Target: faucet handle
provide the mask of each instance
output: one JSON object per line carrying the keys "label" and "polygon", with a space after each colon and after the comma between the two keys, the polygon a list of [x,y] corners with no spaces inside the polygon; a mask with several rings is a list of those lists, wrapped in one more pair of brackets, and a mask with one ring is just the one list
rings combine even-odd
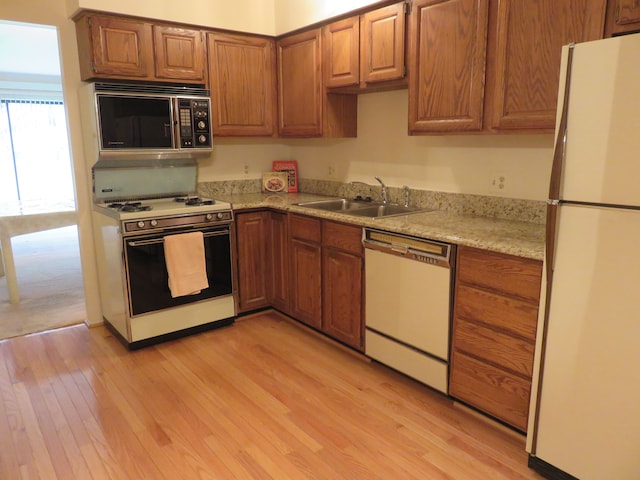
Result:
{"label": "faucet handle", "polygon": [[404,199],[404,206],[407,207],[409,206],[409,202],[410,190],[408,186],[407,185],[403,185]]}

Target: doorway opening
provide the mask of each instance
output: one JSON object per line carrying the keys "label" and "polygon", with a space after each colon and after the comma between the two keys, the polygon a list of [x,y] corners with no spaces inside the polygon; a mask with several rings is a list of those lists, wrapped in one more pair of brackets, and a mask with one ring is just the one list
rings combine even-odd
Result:
{"label": "doorway opening", "polygon": [[[86,313],[76,225],[59,227],[48,218],[40,226],[29,213],[50,210],[54,213],[62,203],[67,208],[76,208],[66,115],[63,100],[57,29],[52,26],[20,23],[0,20],[0,234],[5,245],[11,243],[0,258],[6,261],[0,267],[0,339],[42,331],[85,321]],[[7,249],[11,252],[19,294],[19,301],[11,303],[6,269]],[[9,220],[8,216],[21,218]],[[16,222],[26,227],[16,227]]]}

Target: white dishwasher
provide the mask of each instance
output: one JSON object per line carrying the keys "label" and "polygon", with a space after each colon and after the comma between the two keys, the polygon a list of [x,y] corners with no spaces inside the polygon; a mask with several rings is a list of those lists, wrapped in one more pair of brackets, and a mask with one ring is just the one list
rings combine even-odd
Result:
{"label": "white dishwasher", "polygon": [[451,310],[452,267],[454,246],[445,243],[365,228],[363,234],[363,243],[365,247],[366,328],[365,333],[365,354],[380,362],[444,393],[448,393],[448,369]]}

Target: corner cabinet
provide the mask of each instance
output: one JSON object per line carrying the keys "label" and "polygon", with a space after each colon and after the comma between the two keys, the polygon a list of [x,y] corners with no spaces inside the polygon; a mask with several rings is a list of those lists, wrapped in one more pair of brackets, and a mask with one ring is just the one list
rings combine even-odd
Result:
{"label": "corner cabinet", "polygon": [[458,249],[454,302],[449,394],[521,431],[526,431],[532,378],[534,353],[543,262],[461,246]]}
{"label": "corner cabinet", "polygon": [[409,113],[409,133],[465,132],[482,130],[488,15],[488,0],[414,0],[409,23],[410,52]]}
{"label": "corner cabinet", "polygon": [[392,5],[334,22],[323,27],[323,50],[325,83],[328,88],[355,87],[353,91],[374,89],[378,87],[391,88],[401,88],[406,86],[405,51],[406,25],[406,13],[407,1]]}
{"label": "corner cabinet", "polygon": [[207,37],[208,43],[209,74],[212,105],[212,126],[214,134],[220,136],[274,136],[276,132],[276,88],[275,41],[269,38],[214,32],[210,32]]}
{"label": "corner cabinet", "polygon": [[184,28],[167,24],[155,24],[135,18],[87,13],[83,13],[75,17],[81,76],[82,80],[105,79],[140,80],[204,84],[206,80],[206,60],[203,33],[199,30]]}
{"label": "corner cabinet", "polygon": [[292,295],[290,310],[293,317],[314,328],[321,329],[322,325],[322,265],[321,242],[322,234],[321,219],[295,214],[289,216],[290,240],[290,264]]}
{"label": "corner cabinet", "polygon": [[361,351],[365,348],[363,342],[364,336],[363,306],[364,256],[361,240],[362,230],[358,227],[298,214],[290,214],[290,264],[292,295],[290,311],[293,317],[341,342]]}
{"label": "corner cabinet", "polygon": [[270,261],[268,242],[270,230],[270,212],[266,211],[240,213],[236,215],[238,279],[238,313],[244,313],[269,306],[269,300],[267,284]]}
{"label": "corner cabinet", "polygon": [[270,304],[277,309],[286,313],[290,313],[290,291],[289,274],[288,217],[286,213],[270,211],[270,223],[268,243],[268,247],[270,256],[268,282],[268,292]]}
{"label": "corner cabinet", "polygon": [[281,137],[355,137],[357,133],[357,97],[353,95],[333,95],[326,92],[322,74],[322,54],[321,29],[317,28],[283,38],[277,41],[278,119],[278,132]]}

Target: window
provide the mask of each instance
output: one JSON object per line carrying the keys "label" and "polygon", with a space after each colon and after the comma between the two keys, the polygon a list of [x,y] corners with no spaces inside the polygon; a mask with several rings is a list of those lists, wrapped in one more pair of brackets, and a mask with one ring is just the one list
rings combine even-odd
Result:
{"label": "window", "polygon": [[30,100],[0,99],[0,201],[24,201],[45,199],[49,201],[69,201],[74,199],[73,180],[69,148],[65,112],[63,103],[55,100]]}

